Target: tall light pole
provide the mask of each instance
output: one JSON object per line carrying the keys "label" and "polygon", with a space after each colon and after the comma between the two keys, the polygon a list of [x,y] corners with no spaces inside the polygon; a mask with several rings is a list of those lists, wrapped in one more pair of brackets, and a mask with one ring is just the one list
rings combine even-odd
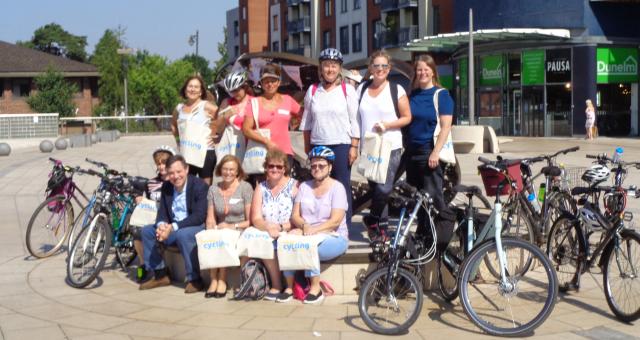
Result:
{"label": "tall light pole", "polygon": [[195,43],[196,48],[196,52],[195,55],[198,56],[199,40],[199,30],[196,30],[196,34],[194,35],[190,35],[188,42],[190,46],[193,46]]}
{"label": "tall light pole", "polygon": [[474,58],[473,31],[473,12],[471,7],[469,10],[469,45],[468,68],[468,80],[469,100],[468,104],[469,110],[469,117],[470,125],[475,125],[475,95]]}
{"label": "tall light pole", "polygon": [[[124,83],[124,109],[125,117],[128,117],[128,87],[127,83],[128,69],[128,62],[126,56],[134,54],[137,50],[130,48],[117,48],[117,54],[125,56],[125,61],[124,66],[125,70]],[[125,118],[125,133],[128,133],[128,120],[129,119]]]}

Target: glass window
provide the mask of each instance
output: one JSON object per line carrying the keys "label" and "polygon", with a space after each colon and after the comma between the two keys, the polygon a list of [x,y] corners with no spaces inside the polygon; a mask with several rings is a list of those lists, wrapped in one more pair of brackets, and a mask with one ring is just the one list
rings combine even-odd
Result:
{"label": "glass window", "polygon": [[349,48],[349,27],[347,26],[344,26],[340,27],[340,51],[344,54],[348,54]]}
{"label": "glass window", "polygon": [[343,13],[347,12],[348,8],[347,0],[341,0],[341,13]]}
{"label": "glass window", "polygon": [[[631,120],[631,106],[632,91],[631,84],[627,83],[616,83],[612,84],[597,84],[597,97],[592,99],[596,105],[596,124],[599,135],[614,136],[626,136],[630,134]],[[583,108],[580,110],[584,115],[584,100],[579,104]]]}
{"label": "glass window", "polygon": [[236,38],[239,34],[239,24],[237,20],[233,22],[234,29],[233,27],[234,31],[234,36],[236,36]]}
{"label": "glass window", "polygon": [[324,13],[325,17],[328,17],[332,15],[332,0],[325,0],[324,3]]}
{"label": "glass window", "polygon": [[280,51],[279,46],[279,41],[276,41],[272,42],[272,51],[274,52],[278,52]]}
{"label": "glass window", "polygon": [[362,24],[358,23],[352,25],[352,31],[353,39],[352,37],[353,43],[353,51],[354,53],[361,52],[362,48],[362,34],[361,25]]}
{"label": "glass window", "polygon": [[243,45],[246,46],[247,44],[247,32],[243,32]]}
{"label": "glass window", "polygon": [[274,15],[273,18],[273,31],[278,31],[278,25],[279,27],[278,18],[279,16],[278,15]]}
{"label": "glass window", "polygon": [[322,48],[324,49],[328,48],[332,46],[331,41],[331,31],[329,30],[323,32]]}
{"label": "glass window", "polygon": [[433,35],[436,35],[440,33],[441,18],[440,15],[440,9],[438,5],[434,5],[433,8]]}
{"label": "glass window", "polygon": [[246,8],[244,5],[242,8],[242,19],[245,20],[246,20]]}
{"label": "glass window", "polygon": [[382,21],[380,20],[376,20],[372,22],[373,32],[373,49],[378,51],[381,47],[379,42],[380,40],[379,38],[383,29]]}
{"label": "glass window", "polygon": [[360,0],[353,0],[353,9],[356,10],[361,8],[361,5]]}
{"label": "glass window", "polygon": [[17,79],[13,79],[13,96],[26,97],[30,95],[31,85],[31,80],[27,78],[15,78]]}

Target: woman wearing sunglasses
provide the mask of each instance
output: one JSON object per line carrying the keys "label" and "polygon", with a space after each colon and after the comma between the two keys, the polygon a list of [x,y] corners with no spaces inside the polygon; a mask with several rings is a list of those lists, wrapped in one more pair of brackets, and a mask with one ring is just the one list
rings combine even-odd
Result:
{"label": "woman wearing sunglasses", "polygon": [[[382,240],[386,237],[386,228],[388,224],[388,216],[387,199],[393,188],[395,176],[401,161],[403,142],[401,128],[411,123],[411,113],[407,96],[405,91],[400,85],[390,83],[387,79],[391,69],[391,58],[386,52],[381,50],[373,53],[370,58],[369,69],[372,78],[358,87],[358,95],[360,99],[358,114],[360,125],[360,141],[364,140],[365,132],[374,132],[382,134],[383,138],[391,141],[391,152],[388,165],[386,181],[383,185],[369,180],[369,185],[373,192],[369,215],[365,216],[363,220],[368,229],[368,233],[371,241]],[[397,109],[392,98],[393,92],[397,93]],[[393,91],[390,89],[392,85],[397,87]]]}
{"label": "woman wearing sunglasses", "polygon": [[[297,182],[289,176],[290,169],[287,155],[278,149],[272,149],[267,153],[264,165],[267,178],[256,186],[251,207],[251,221],[254,227],[268,232],[274,240],[274,248],[280,232],[291,230],[290,218],[292,213],[294,198],[297,193]],[[273,260],[262,259],[268,271],[272,287],[265,297],[266,300],[275,301],[282,290],[281,276],[276,253]]]}

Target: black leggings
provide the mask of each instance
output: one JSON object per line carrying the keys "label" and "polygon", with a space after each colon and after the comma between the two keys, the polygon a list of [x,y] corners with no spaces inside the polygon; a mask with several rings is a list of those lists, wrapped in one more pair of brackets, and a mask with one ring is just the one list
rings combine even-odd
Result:
{"label": "black leggings", "polygon": [[213,174],[216,164],[216,157],[215,150],[207,150],[207,151],[204,163],[202,167],[199,167],[189,164],[189,174],[203,178],[212,178]]}

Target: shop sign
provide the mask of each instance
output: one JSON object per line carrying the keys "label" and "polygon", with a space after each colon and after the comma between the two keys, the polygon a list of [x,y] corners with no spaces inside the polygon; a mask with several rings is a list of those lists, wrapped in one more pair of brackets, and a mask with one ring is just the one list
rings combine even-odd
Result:
{"label": "shop sign", "polygon": [[545,64],[546,78],[547,83],[564,82],[571,82],[571,50],[569,49],[546,50],[546,60]]}
{"label": "shop sign", "polygon": [[493,55],[489,56],[481,57],[481,63],[482,67],[480,77],[480,86],[488,86],[501,85],[504,75],[504,66],[503,59],[502,55]]}
{"label": "shop sign", "polygon": [[545,68],[545,50],[528,50],[522,52],[522,85],[537,85],[544,84]]}
{"label": "shop sign", "polygon": [[632,83],[638,81],[638,49],[634,48],[597,48],[597,83]]}
{"label": "shop sign", "polygon": [[464,58],[459,60],[458,68],[459,80],[459,86],[462,88],[467,88],[468,86],[468,59]]}
{"label": "shop sign", "polygon": [[438,65],[437,68],[439,81],[441,86],[447,89],[451,90],[453,87],[453,70],[452,65],[448,64],[444,64],[442,65]]}

